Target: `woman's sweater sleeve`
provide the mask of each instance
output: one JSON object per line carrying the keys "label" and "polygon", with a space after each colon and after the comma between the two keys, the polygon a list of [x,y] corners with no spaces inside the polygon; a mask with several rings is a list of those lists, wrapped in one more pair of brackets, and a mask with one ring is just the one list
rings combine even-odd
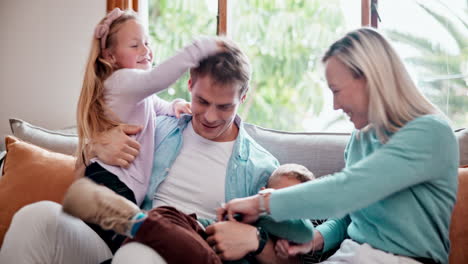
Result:
{"label": "woman's sweater sleeve", "polygon": [[[275,191],[270,198],[270,206],[271,216],[277,221],[302,218],[315,219],[324,219],[332,217],[341,217],[381,200],[394,193],[414,185],[446,175],[447,166],[454,164],[453,155],[446,155],[458,150],[457,143],[451,128],[444,122],[431,118],[421,117],[408,123],[391,137],[389,141],[374,152],[338,173],[329,176],[325,176],[313,181]],[[351,148],[348,154],[348,159],[352,158],[353,152]]]}

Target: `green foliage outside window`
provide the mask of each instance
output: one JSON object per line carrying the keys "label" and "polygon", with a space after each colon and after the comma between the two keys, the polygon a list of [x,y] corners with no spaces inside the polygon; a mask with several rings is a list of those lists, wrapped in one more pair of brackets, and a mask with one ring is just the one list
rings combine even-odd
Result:
{"label": "green foliage outside window", "polygon": [[[321,113],[324,106],[323,93],[324,89],[323,74],[320,68],[320,57],[331,42],[344,33],[344,22],[338,0],[321,1],[317,0],[287,1],[281,0],[262,0],[244,1],[230,1],[230,22],[228,30],[229,37],[238,43],[249,58],[252,65],[253,72],[250,90],[246,101],[238,112],[244,120],[264,127],[287,130],[305,130],[303,124],[305,120]],[[216,25],[217,1],[183,0],[158,1],[154,0],[150,2],[150,33],[153,39],[156,59],[164,59],[199,35],[216,35]],[[190,99],[187,90],[187,75],[169,90],[160,94],[162,98],[171,99],[175,97]]]}
{"label": "green foliage outside window", "polygon": [[[246,102],[241,106],[239,114],[245,121],[269,128],[293,131],[331,131],[345,124],[347,129],[351,128],[349,121],[344,121],[344,115],[329,114],[333,113],[320,59],[329,45],[351,29],[346,25],[345,16],[349,16],[348,10],[343,10],[343,0],[229,0],[228,36],[239,44],[251,61],[253,72],[250,89]],[[417,73],[414,77],[419,88],[452,119],[455,127],[466,127],[468,120],[467,108],[468,102],[468,54],[468,27],[466,16],[444,15],[422,4],[418,5],[442,25],[447,32],[447,37],[454,39],[460,53],[453,54],[430,41],[431,31],[426,32],[427,38],[418,36],[405,32],[405,28],[393,30],[384,30],[394,43],[403,43],[414,49],[413,56],[406,58],[405,62],[412,73]],[[160,62],[200,35],[208,35],[215,36],[216,32],[217,0],[149,0],[149,23],[156,61]],[[187,90],[188,74],[168,90],[161,93],[161,97],[170,100],[176,97],[191,99]],[[436,79],[441,76],[455,76],[459,76],[453,79]],[[455,21],[462,24],[461,29],[454,26]],[[385,10],[381,10],[382,18],[385,23]],[[360,5],[360,1],[353,0],[353,4]]]}
{"label": "green foliage outside window", "polygon": [[[420,31],[424,32],[424,36],[410,33],[404,28],[399,29],[389,28],[384,29],[387,34],[393,42],[405,45],[413,50],[410,57],[405,58],[405,62],[412,71],[417,85],[430,100],[435,104],[452,120],[454,128],[466,127],[468,123],[468,0],[463,10],[455,10],[455,7],[449,4],[454,1],[427,0],[425,1],[413,1],[426,17],[440,26],[444,35],[436,40],[431,30],[427,30],[424,24],[419,25]],[[452,41],[454,49],[450,50],[443,44]],[[385,12],[381,16],[385,23]],[[388,26],[383,23],[383,27]],[[387,15],[396,15],[390,13]],[[453,11],[461,11],[457,13]]]}

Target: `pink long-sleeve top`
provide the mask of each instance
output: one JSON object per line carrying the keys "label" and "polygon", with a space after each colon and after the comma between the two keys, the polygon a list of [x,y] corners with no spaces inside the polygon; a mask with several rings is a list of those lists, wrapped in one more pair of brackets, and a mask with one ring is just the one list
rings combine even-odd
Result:
{"label": "pink long-sleeve top", "polygon": [[206,38],[198,40],[182,49],[175,55],[151,70],[147,71],[136,69],[121,69],[114,72],[104,83],[105,89],[104,93],[105,103],[114,116],[124,123],[142,126],[142,131],[133,137],[141,144],[140,152],[129,168],[123,168],[106,164],[96,158],[91,160],[97,162],[108,171],[114,174],[134,192],[137,203],[140,205],[146,193],[151,175],[153,162],[155,123],[157,115],[174,115],[173,105],[175,101],[171,103],[159,98],[155,93],[167,88],[179,78],[190,68],[197,67],[201,60],[216,53],[219,49],[215,40]]}

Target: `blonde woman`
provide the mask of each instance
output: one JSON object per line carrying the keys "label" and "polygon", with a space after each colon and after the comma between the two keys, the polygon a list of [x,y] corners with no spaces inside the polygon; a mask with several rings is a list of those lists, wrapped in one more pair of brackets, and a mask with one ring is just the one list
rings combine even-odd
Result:
{"label": "blonde woman", "polygon": [[317,219],[330,218],[327,222],[317,227],[312,242],[294,246],[282,240],[275,245],[278,255],[291,255],[313,251],[327,251],[338,246],[339,250],[324,263],[448,263],[449,243],[449,224],[456,196],[457,184],[458,148],[456,139],[449,125],[438,109],[423,96],[411,79],[401,60],[387,40],[378,31],[368,28],[362,28],[349,33],[332,45],[323,57],[327,82],[334,99],[334,108],[343,110],[350,118],[356,128],[345,150],[345,167],[341,172],[300,185],[268,193],[230,201],[218,214],[243,214],[246,222],[255,221],[260,214],[269,214],[276,220],[307,218]]}

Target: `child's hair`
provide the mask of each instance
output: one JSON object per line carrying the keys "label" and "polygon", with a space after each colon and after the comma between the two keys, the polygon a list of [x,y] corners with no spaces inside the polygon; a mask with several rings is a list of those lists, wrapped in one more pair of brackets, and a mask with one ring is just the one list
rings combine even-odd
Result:
{"label": "child's hair", "polygon": [[82,87],[77,107],[77,125],[79,140],[77,155],[82,152],[87,140],[99,133],[119,124],[118,118],[110,118],[109,114],[112,113],[107,108],[104,101],[104,82],[115,70],[112,64],[104,58],[103,53],[106,50],[110,50],[116,45],[116,34],[125,22],[131,20],[138,20],[137,14],[130,10],[122,11],[116,8],[100,21],[95,30],[95,35],[92,41],[91,48],[86,68]]}
{"label": "child's hair", "polygon": [[267,187],[270,187],[274,181],[281,178],[282,177],[286,177],[290,179],[295,179],[302,183],[315,179],[315,177],[313,173],[304,166],[302,165],[296,164],[290,163],[292,164],[284,164],[280,166],[273,172],[268,181]]}
{"label": "child's hair", "polygon": [[208,57],[200,62],[198,67],[190,69],[190,76],[193,83],[196,83],[198,77],[204,77],[207,75],[211,78],[214,83],[223,85],[230,84],[240,84],[239,94],[241,98],[246,93],[248,89],[251,72],[249,61],[247,57],[235,43],[225,38],[219,38],[219,41],[223,43],[224,49],[226,51]]}

